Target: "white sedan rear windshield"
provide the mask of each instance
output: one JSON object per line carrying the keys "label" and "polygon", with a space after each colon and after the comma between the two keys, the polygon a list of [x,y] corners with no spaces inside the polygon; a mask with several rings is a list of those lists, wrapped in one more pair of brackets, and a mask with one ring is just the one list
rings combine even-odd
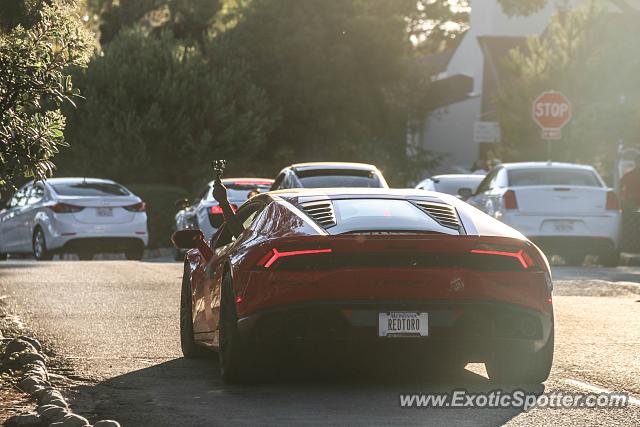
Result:
{"label": "white sedan rear windshield", "polygon": [[131,193],[119,184],[100,182],[77,182],[75,183],[60,183],[52,184],[53,189],[58,195],[65,196],[126,196]]}
{"label": "white sedan rear windshield", "polygon": [[563,168],[528,168],[526,169],[516,169],[508,171],[509,186],[539,186],[543,185],[556,186],[578,186],[601,187],[603,186],[594,171],[587,170]]}

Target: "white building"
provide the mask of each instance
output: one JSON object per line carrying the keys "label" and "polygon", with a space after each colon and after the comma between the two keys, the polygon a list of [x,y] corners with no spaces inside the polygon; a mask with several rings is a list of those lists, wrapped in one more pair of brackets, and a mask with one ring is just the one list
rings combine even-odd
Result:
{"label": "white building", "polygon": [[430,112],[414,136],[413,144],[419,144],[427,150],[446,155],[435,173],[456,173],[468,171],[476,159],[484,155],[491,147],[492,143],[482,142],[474,142],[474,127],[477,121],[492,121],[491,95],[499,86],[498,65],[510,49],[525,45],[527,36],[540,35],[548,25],[555,10],[559,7],[566,7],[567,1],[556,3],[552,0],[542,11],[525,17],[510,17],[505,14],[497,0],[471,0],[470,28],[459,45],[455,50],[425,58],[425,63],[432,63],[431,70],[435,76],[434,88],[430,93],[429,106]]}

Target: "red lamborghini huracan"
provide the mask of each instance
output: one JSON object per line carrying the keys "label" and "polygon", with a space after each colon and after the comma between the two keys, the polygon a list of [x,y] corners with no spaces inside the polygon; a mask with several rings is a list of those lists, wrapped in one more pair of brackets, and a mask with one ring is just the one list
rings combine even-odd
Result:
{"label": "red lamborghini huracan", "polygon": [[502,382],[540,383],[548,377],[553,357],[554,327],[550,268],[544,254],[520,233],[454,197],[417,190],[343,189],[294,189],[265,193],[251,199],[236,212],[246,228],[236,240],[224,224],[208,244],[198,230],[177,231],[173,239],[178,247],[189,250],[185,259],[181,304],[181,345],[185,357],[196,357],[207,347],[218,350],[221,375],[226,382],[245,378],[259,355],[261,360],[273,349],[293,349],[296,344],[307,343],[318,348],[371,348],[420,355],[438,353],[462,366],[468,362],[484,362],[490,378]]}

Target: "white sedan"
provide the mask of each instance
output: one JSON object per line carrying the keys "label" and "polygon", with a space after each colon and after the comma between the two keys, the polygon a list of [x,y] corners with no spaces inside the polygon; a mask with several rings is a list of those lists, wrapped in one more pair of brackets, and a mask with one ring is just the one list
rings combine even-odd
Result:
{"label": "white sedan", "polygon": [[590,166],[565,163],[545,162],[501,164],[488,173],[468,202],[488,214],[515,228],[543,248],[548,255],[560,254],[568,265],[580,265],[588,254],[598,255],[601,264],[614,267],[619,261],[619,247],[621,223],[621,211],[616,193],[607,187],[595,169]]}
{"label": "white sedan", "polygon": [[91,259],[96,252],[123,252],[127,259],[137,260],[142,259],[144,249],[148,243],[147,218],[144,201],[119,184],[109,180],[84,178],[54,178],[43,182],[29,182],[18,190],[10,200],[7,207],[0,211],[0,259],[6,259],[7,254],[14,253],[33,254],[37,260],[49,260],[57,253],[77,253],[80,259]]}
{"label": "white sedan", "polygon": [[473,174],[448,174],[446,175],[441,175],[433,176],[422,181],[416,186],[417,189],[421,189],[429,191],[434,191],[457,196],[464,200],[468,199],[476,190],[480,183],[483,179],[485,175]]}

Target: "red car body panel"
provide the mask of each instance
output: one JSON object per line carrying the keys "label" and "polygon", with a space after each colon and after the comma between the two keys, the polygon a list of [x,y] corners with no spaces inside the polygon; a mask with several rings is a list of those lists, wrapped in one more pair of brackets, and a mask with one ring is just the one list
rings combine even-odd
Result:
{"label": "red car body panel", "polygon": [[[254,222],[235,242],[220,245],[224,227],[212,239],[213,251],[203,248],[189,250],[185,261],[189,267],[192,290],[193,323],[196,340],[206,345],[216,346],[222,279],[227,272],[231,275],[236,301],[236,309],[240,320],[274,310],[314,303],[337,304],[345,309],[362,304],[387,304],[476,303],[503,304],[534,312],[552,321],[551,278],[547,260],[539,249],[518,232],[453,197],[442,194],[419,191],[340,189],[271,192],[256,196],[252,202],[268,204]],[[308,197],[336,197],[384,197],[405,199],[428,198],[454,206],[467,234],[460,235],[434,234],[392,234],[388,235],[346,234],[333,235],[320,227],[299,208],[298,203]],[[330,249],[330,253],[299,255],[277,259],[267,269],[264,265],[275,247],[278,252]],[[507,256],[471,252],[479,247],[507,247]],[[298,263],[304,256],[311,264],[302,269],[288,268],[287,264],[295,257]],[[525,268],[520,258],[511,254],[524,253],[531,265]],[[493,271],[484,265],[498,260],[501,267]],[[416,256],[414,265],[406,262]]]}

